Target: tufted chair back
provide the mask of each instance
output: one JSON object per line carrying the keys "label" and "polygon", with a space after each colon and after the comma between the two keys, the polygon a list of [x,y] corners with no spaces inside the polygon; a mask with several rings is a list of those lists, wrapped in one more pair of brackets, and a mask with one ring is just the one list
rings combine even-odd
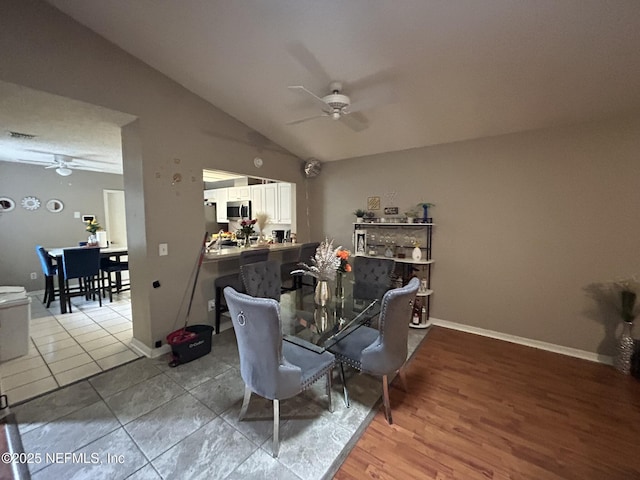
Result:
{"label": "tufted chair back", "polygon": [[397,371],[406,361],[408,352],[407,345],[409,324],[411,320],[412,309],[420,282],[418,278],[414,277],[403,287],[387,291],[383,297],[379,322],[379,334],[377,339],[362,351],[361,362],[362,371],[377,375],[385,375]]}
{"label": "tufted chair back", "polygon": [[280,262],[273,260],[256,262],[241,266],[241,274],[246,293],[254,297],[269,298],[279,301],[281,292],[281,279]]}
{"label": "tufted chair back", "polygon": [[356,256],[354,260],[353,270],[354,274],[354,280],[353,297],[360,299],[379,299],[391,287],[391,275],[395,268],[395,261],[391,259],[375,258]]}
{"label": "tufted chair back", "polygon": [[256,298],[237,292],[230,287],[225,287],[224,294],[229,310],[237,340],[240,359],[241,376],[246,385],[254,392],[268,399],[284,399],[295,395],[301,391],[302,377],[302,369],[291,364],[284,359],[283,353],[280,314],[280,308],[278,302],[272,299]]}
{"label": "tufted chair back", "polygon": [[253,263],[267,260],[269,255],[269,248],[260,248],[258,249],[250,249],[244,250],[240,253],[239,262],[240,266]]}

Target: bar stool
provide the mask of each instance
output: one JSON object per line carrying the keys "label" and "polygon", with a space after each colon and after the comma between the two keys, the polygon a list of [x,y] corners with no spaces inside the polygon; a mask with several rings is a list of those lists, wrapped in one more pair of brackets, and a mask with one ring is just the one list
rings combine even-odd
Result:
{"label": "bar stool", "polygon": [[[103,297],[106,297],[105,289],[107,290],[109,295],[109,301],[113,302],[113,292],[118,293],[130,290],[130,282],[122,283],[122,272],[129,271],[128,261],[123,261],[113,260],[109,258],[103,257],[100,260],[100,288],[102,291]],[[112,282],[112,274],[115,274],[115,283]],[[105,281],[107,282],[107,286],[104,285]]]}
{"label": "bar stool", "polygon": [[[299,263],[304,263],[309,264],[311,259],[315,254],[317,249],[320,244],[319,242],[309,242],[301,245],[297,261],[284,263],[281,266],[281,276],[283,284],[287,281],[292,280],[292,287],[282,287],[283,292],[296,290],[303,287],[303,276],[291,275],[291,271],[295,270],[300,268]],[[315,286],[317,279],[313,278],[313,286]]]}
{"label": "bar stool", "polygon": [[[220,333],[220,319],[222,313],[228,311],[228,306],[223,301],[223,289],[229,285],[237,291],[244,293],[245,291],[240,272],[221,276],[215,279],[214,283],[215,291],[215,330],[216,334]],[[269,249],[252,249],[250,250],[243,250],[240,254],[239,261],[240,267],[252,263],[264,261],[268,260]]]}
{"label": "bar stool", "polygon": [[56,290],[54,284],[54,278],[57,274],[57,266],[54,265],[47,251],[44,247],[37,245],[35,249],[40,261],[44,277],[45,277],[45,291],[43,299],[43,304],[46,303],[46,307],[49,308],[51,301],[55,300]]}
{"label": "bar stool", "polygon": [[[69,313],[72,313],[71,304],[71,296],[84,295],[87,300],[91,296],[97,295],[100,307],[102,304],[102,299],[99,286],[100,256],[100,248],[91,248],[81,247],[79,248],[69,248],[63,250],[62,258],[64,277],[65,281],[63,286],[59,287],[65,289],[65,294],[68,304]],[[69,280],[78,279],[81,284],[84,283],[84,288],[80,291],[73,292],[69,286]]]}

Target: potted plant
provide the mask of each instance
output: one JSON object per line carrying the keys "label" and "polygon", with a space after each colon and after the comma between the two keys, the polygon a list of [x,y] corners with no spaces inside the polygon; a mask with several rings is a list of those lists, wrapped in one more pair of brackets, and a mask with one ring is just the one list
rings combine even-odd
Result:
{"label": "potted plant", "polygon": [[356,219],[357,223],[361,223],[363,222],[363,218],[367,212],[365,210],[361,209],[357,209],[352,213],[358,218]]}
{"label": "potted plant", "polygon": [[435,206],[435,204],[426,202],[422,202],[422,203],[417,204],[417,207],[421,207],[423,210],[423,215],[422,222],[425,223],[429,223],[428,208],[431,207]]}

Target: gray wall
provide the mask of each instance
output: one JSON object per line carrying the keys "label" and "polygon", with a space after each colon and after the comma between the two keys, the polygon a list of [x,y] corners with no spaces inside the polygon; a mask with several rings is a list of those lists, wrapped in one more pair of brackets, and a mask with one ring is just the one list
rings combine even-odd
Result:
{"label": "gray wall", "polygon": [[[162,340],[183,322],[186,309],[184,297],[204,234],[202,203],[202,168],[224,170],[296,183],[302,182],[301,160],[277,148],[257,148],[248,141],[256,135],[252,130],[84,27],[46,3],[36,0],[0,0],[3,27],[0,31],[0,49],[4,53],[0,67],[0,80],[17,84],[135,115],[139,119],[123,128],[123,159],[129,254],[132,288],[133,329],[135,338],[150,346],[157,340]],[[206,272],[201,276],[199,293],[191,313],[190,323],[209,322],[205,299],[214,297],[211,285],[215,270]],[[306,212],[305,190],[300,187],[297,191],[298,212]],[[169,256],[158,257],[158,243],[169,243]],[[252,164],[256,155],[264,159],[264,166],[258,170]],[[182,182],[173,184],[174,173],[182,174]],[[154,280],[160,281],[161,287],[155,290],[151,285]],[[308,237],[308,232],[298,231],[301,241]]]}
{"label": "gray wall", "polygon": [[[74,211],[78,211],[82,214],[94,214],[103,227],[105,223],[103,193],[104,189],[123,190],[123,179],[121,175],[105,174],[75,170],[71,176],[65,177],[57,175],[53,169],[46,170],[42,167],[5,162],[0,162],[0,195],[12,198],[16,203],[16,208],[9,212],[0,213],[0,243],[2,250],[0,257],[0,285],[24,285],[28,291],[44,289],[44,283],[41,268],[34,249],[35,245],[40,244],[46,247],[57,247],[77,245],[79,241],[86,241],[88,234],[85,229],[86,225],[79,219],[74,219]],[[39,209],[32,211],[21,208],[20,203],[25,196],[32,196],[40,199],[41,205]],[[46,208],[46,202],[51,199],[58,199],[65,205],[61,213],[51,213]],[[30,280],[30,272],[37,272],[38,280]]]}
{"label": "gray wall", "polygon": [[640,273],[639,241],[640,237],[640,115],[595,123],[516,134],[353,159],[325,164],[322,173],[313,182],[312,205],[322,206],[312,223],[315,235],[330,234],[339,243],[351,245],[352,210],[366,207],[367,196],[380,196],[385,207],[385,193],[398,193],[391,205],[403,210],[421,201],[437,204],[430,211],[435,220],[432,316],[441,319],[606,355],[614,354],[616,328],[620,327],[619,317],[610,310],[600,310],[583,289],[588,285]]}

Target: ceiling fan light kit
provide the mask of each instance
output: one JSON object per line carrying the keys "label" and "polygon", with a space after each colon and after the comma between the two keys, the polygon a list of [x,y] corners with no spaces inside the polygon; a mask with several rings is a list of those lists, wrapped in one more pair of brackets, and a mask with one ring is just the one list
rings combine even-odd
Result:
{"label": "ceiling fan light kit", "polygon": [[62,176],[68,176],[72,174],[72,170],[64,166],[61,166],[55,170],[57,174],[61,175]]}
{"label": "ceiling fan light kit", "polygon": [[[320,97],[301,85],[289,86],[289,89],[303,92],[309,96],[321,109],[323,113],[313,116],[304,118],[286,123],[290,125],[301,123],[321,117],[329,117],[334,120],[339,120],[350,113],[358,111],[358,108],[351,109],[351,101],[349,97],[341,93],[342,89],[342,83],[334,81],[330,83],[329,89],[331,93],[322,97]],[[349,118],[349,122],[344,122],[344,124],[355,131],[360,131],[367,127],[365,120],[354,118]]]}

